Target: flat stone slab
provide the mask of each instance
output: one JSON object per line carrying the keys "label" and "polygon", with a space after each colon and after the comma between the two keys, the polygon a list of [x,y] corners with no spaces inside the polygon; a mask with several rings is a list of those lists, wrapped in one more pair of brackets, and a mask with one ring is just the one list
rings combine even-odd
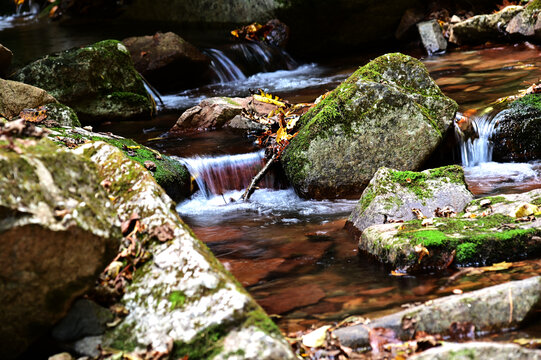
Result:
{"label": "flat stone slab", "polygon": [[352,348],[369,346],[369,329],[380,327],[394,330],[398,337],[404,341],[410,340],[414,336],[415,332],[422,331],[432,334],[448,335],[452,323],[462,323],[467,322],[473,324],[477,333],[490,333],[507,329],[518,328],[541,304],[541,277],[537,276],[523,280],[510,282],[458,295],[453,295],[434,300],[418,306],[393,314],[376,319],[366,325],[356,325],[335,330],[333,334],[340,340],[341,344]]}
{"label": "flat stone slab", "polygon": [[537,210],[535,203],[541,203],[541,189],[522,194],[483,198],[472,201],[466,209],[466,213],[462,213],[453,218],[433,218],[428,221],[416,220],[398,223],[375,225],[367,228],[363,231],[359,243],[359,249],[375,256],[379,260],[394,267],[410,272],[433,269],[445,269],[451,264],[462,266],[479,266],[502,261],[509,261],[521,259],[541,253],[541,220],[530,215]]}
{"label": "flat stone slab", "polygon": [[410,357],[411,360],[461,360],[502,359],[525,360],[536,360],[541,359],[541,351],[528,349],[512,344],[506,344],[483,342],[471,342],[469,343],[444,343],[443,346],[433,348],[414,356]]}

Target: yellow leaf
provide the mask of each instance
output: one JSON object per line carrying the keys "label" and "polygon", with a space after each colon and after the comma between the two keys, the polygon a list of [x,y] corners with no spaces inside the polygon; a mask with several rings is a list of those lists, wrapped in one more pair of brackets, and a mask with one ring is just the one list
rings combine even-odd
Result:
{"label": "yellow leaf", "polygon": [[276,142],[279,144],[281,144],[285,142],[290,140],[292,137],[292,135],[288,134],[286,128],[280,127],[277,132],[276,135]]}
{"label": "yellow leaf", "polygon": [[262,94],[255,94],[253,95],[254,99],[258,101],[275,105],[281,107],[286,107],[286,103],[277,97],[273,97],[271,94],[267,94],[263,92],[260,93]]}
{"label": "yellow leaf", "polygon": [[304,346],[311,347],[321,347],[325,342],[327,330],[331,328],[332,327],[327,325],[319,328],[307,334],[302,337],[302,343]]}
{"label": "yellow leaf", "polygon": [[524,203],[515,209],[514,213],[510,215],[513,216],[517,218],[519,218],[532,215],[539,212],[540,209],[535,205],[527,203]]}
{"label": "yellow leaf", "polygon": [[505,270],[510,268],[514,265],[511,263],[510,263],[503,261],[505,262],[495,263],[491,266],[481,267],[480,270],[487,271],[496,271]]}
{"label": "yellow leaf", "polygon": [[134,145],[135,146],[127,146],[127,148],[132,149],[139,149],[142,147],[138,146]]}

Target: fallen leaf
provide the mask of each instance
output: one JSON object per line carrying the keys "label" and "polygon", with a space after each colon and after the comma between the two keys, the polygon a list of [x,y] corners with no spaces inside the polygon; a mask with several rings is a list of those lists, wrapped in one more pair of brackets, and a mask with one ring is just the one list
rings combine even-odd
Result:
{"label": "fallen leaf", "polygon": [[397,343],[401,342],[397,337],[395,332],[391,329],[379,327],[370,329],[369,334],[369,341],[372,348],[373,353],[378,354],[384,350],[383,346],[387,344]]}
{"label": "fallen leaf", "polygon": [[131,233],[135,227],[136,223],[140,220],[140,216],[136,213],[134,211],[128,220],[124,221],[121,225],[121,230],[123,235],[125,236]]}
{"label": "fallen leaf", "polygon": [[331,328],[332,327],[327,325],[319,328],[303,336],[302,337],[302,343],[304,346],[316,348],[322,346],[324,343],[326,338],[327,330]]}
{"label": "fallen leaf", "polygon": [[156,227],[151,231],[150,236],[153,237],[157,238],[160,242],[163,242],[171,240],[174,238],[174,230],[169,224],[166,224]]}

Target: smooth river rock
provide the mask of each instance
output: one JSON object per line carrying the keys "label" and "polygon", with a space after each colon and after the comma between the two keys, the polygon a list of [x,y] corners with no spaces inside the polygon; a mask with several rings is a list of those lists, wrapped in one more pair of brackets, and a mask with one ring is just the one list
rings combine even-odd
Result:
{"label": "smooth river rock", "polygon": [[21,111],[25,109],[36,108],[43,105],[57,102],[55,98],[42,89],[19,82],[0,79],[0,116],[10,119],[20,114]]}
{"label": "smooth river rock", "polygon": [[191,44],[176,34],[171,32],[163,33],[159,32],[151,36],[130,37],[122,41],[130,53],[135,67],[149,82],[160,90],[175,90],[195,87],[209,81],[208,74],[204,76],[210,65],[210,59]]}
{"label": "smooth river rock", "polygon": [[381,56],[359,69],[300,119],[298,135],[292,139],[281,159],[287,177],[299,195],[303,197],[316,198],[359,197],[378,168],[385,166],[401,170],[417,170],[437,147],[450,126],[457,109],[457,104],[443,94],[420,61],[405,55],[395,53]]}

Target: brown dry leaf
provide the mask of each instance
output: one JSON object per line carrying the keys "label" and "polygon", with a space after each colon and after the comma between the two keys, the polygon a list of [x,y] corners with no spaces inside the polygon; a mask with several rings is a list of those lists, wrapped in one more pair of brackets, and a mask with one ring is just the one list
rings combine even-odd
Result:
{"label": "brown dry leaf", "polygon": [[161,242],[165,242],[173,239],[174,237],[174,231],[170,224],[165,224],[154,228],[150,234],[151,237],[155,237],[156,238]]}
{"label": "brown dry leaf", "polygon": [[131,233],[135,227],[137,222],[140,220],[140,216],[136,213],[134,211],[128,220],[124,221],[121,225],[121,230],[123,235],[125,236]]}
{"label": "brown dry leaf", "polygon": [[369,341],[372,348],[373,353],[378,354],[384,351],[384,345],[388,344],[399,343],[401,342],[397,337],[395,332],[392,329],[378,327],[370,329],[369,334]]}

